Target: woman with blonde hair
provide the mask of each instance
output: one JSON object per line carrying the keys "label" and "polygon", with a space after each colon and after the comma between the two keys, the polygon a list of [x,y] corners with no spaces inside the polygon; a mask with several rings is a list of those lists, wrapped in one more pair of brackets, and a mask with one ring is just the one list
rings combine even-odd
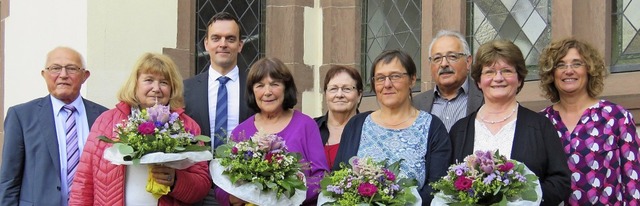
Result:
{"label": "woman with blonde hair", "polygon": [[541,113],[551,120],[564,147],[568,165],[572,173],[571,184],[571,195],[564,201],[568,205],[640,205],[640,140],[636,131],[635,122],[630,112],[621,106],[606,100],[598,99],[598,95],[603,91],[605,78],[608,72],[600,52],[585,42],[571,38],[566,38],[552,43],[545,49],[540,57],[540,86],[544,94],[554,104],[544,109]]}
{"label": "woman with blonde hair", "polygon": [[115,108],[107,111],[100,115],[92,127],[72,185],[69,205],[179,205],[192,204],[203,199],[207,194],[212,183],[206,162],[201,162],[182,170],[175,169],[156,164],[151,168],[152,176],[156,182],[163,185],[170,186],[170,192],[157,199],[145,190],[148,170],[146,165],[115,165],[103,157],[104,150],[113,144],[98,140],[97,136],[105,136],[112,139],[118,138],[114,127],[126,120],[134,111],[148,108],[157,104],[168,105],[171,111],[179,114],[178,118],[184,122],[184,127],[194,135],[200,134],[200,129],[196,122],[184,113],[183,82],[175,64],[169,57],[161,54],[146,53],[139,58],[131,74],[117,95],[120,101]]}

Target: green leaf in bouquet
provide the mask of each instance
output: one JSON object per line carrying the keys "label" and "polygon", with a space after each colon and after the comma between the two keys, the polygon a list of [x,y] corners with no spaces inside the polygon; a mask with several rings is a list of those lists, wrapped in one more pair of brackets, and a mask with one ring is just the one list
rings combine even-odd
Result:
{"label": "green leaf in bouquet", "polygon": [[126,156],[134,153],[134,148],[126,144],[120,143],[115,143],[114,145],[118,150],[120,153]]}
{"label": "green leaf in bouquet", "polygon": [[177,146],[173,149],[179,152],[185,151],[187,149],[185,147]]}
{"label": "green leaf in bouquet", "polygon": [[528,189],[524,191],[523,191],[521,195],[521,196],[523,200],[534,201],[534,202],[536,201],[538,197],[536,191],[533,189]]}
{"label": "green leaf in bouquet", "polygon": [[534,182],[539,179],[538,178],[538,177],[534,174],[526,174],[525,177],[527,180],[527,182]]}
{"label": "green leaf in bouquet", "polygon": [[[400,174],[400,165],[403,160],[404,162],[404,159],[401,159],[397,161],[388,166],[387,169],[388,169],[395,174]],[[385,159],[385,163],[386,165],[386,161]]]}
{"label": "green leaf in bouquet", "polygon": [[263,189],[264,191],[264,185],[260,183],[254,182],[250,183],[254,185],[258,188],[258,189],[262,191]]}
{"label": "green leaf in bouquet", "polygon": [[97,137],[98,139],[107,143],[119,143],[119,141],[115,141],[106,137],[106,136],[105,136],[102,135]]}
{"label": "green leaf in bouquet", "polygon": [[133,159],[132,161],[134,165],[139,165],[140,163],[140,159]]}
{"label": "green leaf in bouquet", "polygon": [[224,144],[219,146],[215,149],[215,152],[216,158],[228,158],[230,155],[231,148],[233,147],[232,145],[228,144]]}
{"label": "green leaf in bouquet", "polygon": [[205,142],[210,142],[211,140],[211,138],[207,136],[203,135],[199,135],[194,137],[196,139],[194,140]]}
{"label": "green leaf in bouquet", "polygon": [[277,184],[276,184],[272,182],[265,182],[265,184],[269,189],[273,189],[277,187]]}
{"label": "green leaf in bouquet", "polygon": [[192,145],[186,145],[188,146],[184,147],[184,151],[187,152],[191,152],[191,151],[195,152],[202,151],[209,151],[210,147],[208,146]]}

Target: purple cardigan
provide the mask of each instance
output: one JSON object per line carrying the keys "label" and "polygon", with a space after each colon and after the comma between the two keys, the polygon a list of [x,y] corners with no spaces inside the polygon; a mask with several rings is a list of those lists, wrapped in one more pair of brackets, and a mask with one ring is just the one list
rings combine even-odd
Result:
{"label": "purple cardigan", "polygon": [[[304,172],[307,182],[307,195],[304,205],[309,204],[314,205],[320,190],[319,182],[323,177],[325,173],[329,171],[322,144],[318,127],[316,123],[312,118],[294,109],[293,117],[287,126],[280,132],[276,134],[283,138],[290,152],[296,152],[301,154],[304,161],[309,162],[311,169]],[[237,137],[245,139],[249,138],[259,130],[254,125],[255,118],[255,114],[238,125],[232,132],[233,137]],[[229,205],[229,194],[220,188],[216,188],[216,200],[222,205]],[[241,137],[240,133],[244,133]]]}

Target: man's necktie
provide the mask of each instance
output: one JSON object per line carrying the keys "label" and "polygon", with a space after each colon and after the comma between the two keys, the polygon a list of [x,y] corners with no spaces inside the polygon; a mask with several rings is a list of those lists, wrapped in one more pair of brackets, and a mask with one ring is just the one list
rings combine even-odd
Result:
{"label": "man's necktie", "polygon": [[227,130],[228,110],[228,98],[226,84],[231,78],[224,76],[222,76],[217,79],[220,84],[218,88],[217,97],[216,112],[214,132],[214,144],[212,148],[213,149],[225,142],[221,141],[225,138],[230,131],[225,131]]}
{"label": "man's necktie", "polygon": [[77,166],[79,162],[79,155],[78,136],[76,123],[76,119],[74,115],[76,108],[71,105],[66,105],[62,107],[67,111],[68,115],[65,121],[66,146],[67,156],[67,184],[69,188],[71,187],[73,178],[75,174]]}

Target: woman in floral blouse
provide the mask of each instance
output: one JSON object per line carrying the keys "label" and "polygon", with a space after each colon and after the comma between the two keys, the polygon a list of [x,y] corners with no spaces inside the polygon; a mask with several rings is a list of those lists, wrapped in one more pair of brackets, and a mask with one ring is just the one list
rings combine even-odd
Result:
{"label": "woman in floral blouse", "polygon": [[551,120],[557,130],[568,158],[567,162],[572,174],[572,194],[564,203],[568,205],[640,205],[640,146],[640,142],[632,115],[621,106],[606,100],[601,100],[596,97],[603,91],[604,81],[607,71],[602,57],[596,49],[584,42],[572,38],[568,38],[553,43],[545,49],[540,58],[540,69],[541,87],[546,97],[555,103],[540,112]]}

